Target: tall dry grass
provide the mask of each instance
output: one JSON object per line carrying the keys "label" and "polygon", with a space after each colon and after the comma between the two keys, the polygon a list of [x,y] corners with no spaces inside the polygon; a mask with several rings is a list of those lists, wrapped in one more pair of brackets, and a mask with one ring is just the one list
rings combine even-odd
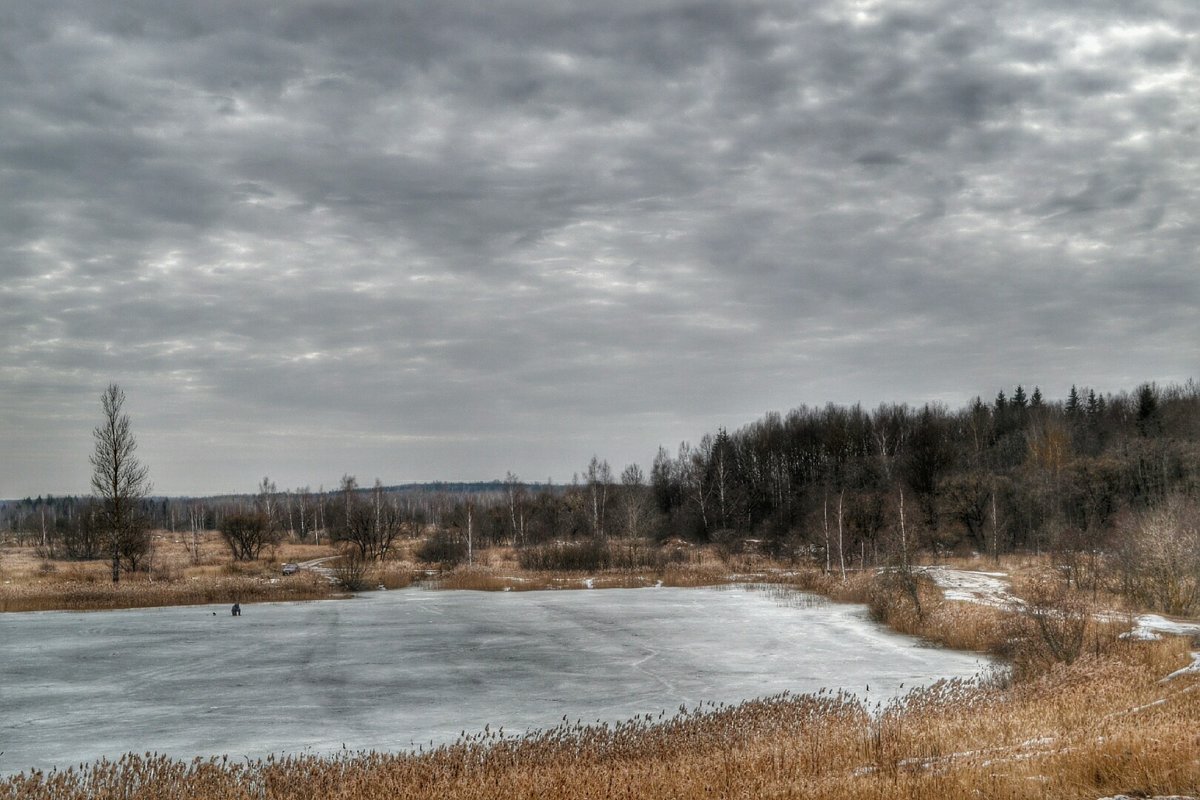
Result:
{"label": "tall dry grass", "polygon": [[410,564],[393,561],[385,561],[375,566],[370,575],[373,586],[377,588],[381,587],[385,589],[401,589],[412,585],[415,579],[415,573]]}
{"label": "tall dry grass", "polygon": [[[583,569],[580,564],[590,564],[591,550],[583,551],[588,558],[580,557],[575,548],[551,545],[536,550],[536,558],[527,556],[522,562],[507,552],[493,553],[483,550],[473,566],[464,565],[437,574],[429,581],[432,588],[489,591],[527,591],[553,589],[639,588],[652,586],[699,587],[737,582],[739,578],[718,560],[706,557],[704,553],[657,555],[660,551],[649,547],[647,558],[626,558],[629,545],[618,542],[604,546],[604,553],[618,553],[618,558],[608,558],[598,569]],[[541,568],[536,566],[544,563],[561,566],[566,563],[570,568]]]}
{"label": "tall dry grass", "polygon": [[873,713],[847,695],[783,696],[727,707],[707,707],[666,719],[641,718],[610,726],[567,725],[525,738],[505,739],[490,731],[429,752],[401,754],[356,753],[330,757],[305,755],[237,763],[223,759],[182,761],[151,755],[131,755],[62,772],[23,774],[0,781],[0,798],[7,800],[82,800],[86,798],[263,798],[451,798],[743,798],[788,797],[888,800],[898,798],[1093,798],[1120,793],[1139,795],[1189,793],[1200,787],[1200,675],[1161,680],[1186,659],[1181,642],[1118,642],[1102,656],[1087,655],[1020,684],[946,682],[915,692]]}
{"label": "tall dry grass", "polygon": [[335,596],[340,590],[319,577],[305,573],[284,577],[279,569],[284,561],[299,561],[330,554],[328,548],[285,542],[269,549],[258,561],[234,562],[217,532],[202,532],[193,540],[190,534],[156,531],[152,536],[152,552],[145,562],[145,570],[122,574],[120,584],[111,584],[110,564],[106,560],[70,561],[40,559],[33,547],[4,547],[0,564],[0,612],[59,610],[100,610],[214,603],[243,603],[323,599]]}
{"label": "tall dry grass", "polygon": [[595,573],[573,574],[550,571],[515,570],[490,567],[463,567],[437,575],[430,583],[431,588],[485,591],[525,591],[578,589],[643,588],[657,585],[672,586],[706,586],[730,582],[729,577],[721,572],[699,568],[673,566],[660,573],[611,569]]}
{"label": "tall dry grass", "polygon": [[0,612],[63,610],[103,610],[217,603],[248,603],[324,599],[336,596],[336,587],[318,576],[300,574],[276,580],[252,575],[220,573],[176,580],[152,581],[142,576],[128,576],[118,584],[92,579],[70,579],[0,586]]}

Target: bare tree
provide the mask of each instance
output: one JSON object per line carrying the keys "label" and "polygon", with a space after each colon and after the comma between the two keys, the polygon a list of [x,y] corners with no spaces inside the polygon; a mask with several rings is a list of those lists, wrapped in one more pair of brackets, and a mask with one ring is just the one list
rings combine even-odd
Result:
{"label": "bare tree", "polygon": [[269,526],[276,527],[279,521],[279,512],[277,498],[278,494],[277,485],[265,475],[257,488],[256,506],[266,519]]}
{"label": "bare tree", "polygon": [[913,543],[908,534],[906,522],[903,485],[898,487],[898,505],[899,541],[894,543],[899,551],[893,559],[890,568],[884,572],[885,582],[892,584],[906,595],[919,619],[925,617],[921,602],[918,575],[912,564],[912,551]]}
{"label": "bare tree", "polygon": [[517,475],[509,471],[505,475],[504,483],[511,528],[511,534],[514,544],[520,546],[524,544],[526,523],[525,512],[525,490]]}
{"label": "bare tree", "polygon": [[90,500],[83,504],[74,518],[67,526],[64,532],[64,544],[66,555],[70,559],[89,560],[98,558],[103,552],[105,534],[103,528],[104,516],[100,511],[100,503]]}
{"label": "bare tree", "polygon": [[712,477],[717,497],[718,506],[717,511],[719,516],[718,520],[721,530],[730,527],[730,514],[732,502],[730,495],[730,487],[732,482],[733,464],[734,459],[732,442],[724,427],[718,429],[717,438],[712,442],[710,460],[713,473]]}
{"label": "bare tree", "polygon": [[844,549],[844,516],[843,511],[845,490],[844,488],[839,492],[837,511],[838,540],[839,560],[841,579],[844,583],[847,580],[846,571]]}
{"label": "bare tree", "polygon": [[343,477],[341,487],[341,508],[329,532],[332,541],[346,543],[355,547],[363,561],[380,560],[386,557],[403,530],[403,518],[394,501],[386,496],[382,483],[377,478],[368,498],[364,498],[358,488],[355,478],[347,475]]}
{"label": "bare tree", "polygon": [[257,511],[244,513],[240,512],[227,515],[223,521],[220,530],[235,560],[256,560],[266,546],[275,543],[278,539],[278,533],[264,512]]}
{"label": "bare tree", "polygon": [[467,562],[468,566],[473,566],[473,503],[469,497],[466,501],[467,539]]}
{"label": "bare tree", "polygon": [[137,444],[131,430],[129,416],[122,412],[126,396],[116,383],[109,385],[101,397],[103,421],[93,432],[95,448],[90,460],[93,470],[91,485],[95,496],[100,500],[103,526],[107,547],[112,559],[112,581],[119,583],[122,560],[133,570],[149,548],[148,528],[139,511],[139,502],[148,495],[151,488],[147,468],[135,456]]}
{"label": "bare tree", "polygon": [[601,460],[594,454],[587,467],[586,478],[591,508],[591,521],[592,533],[595,538],[605,538],[607,534],[606,511],[609,488],[613,481],[611,468],[606,460]]}
{"label": "bare tree", "polygon": [[295,490],[297,508],[299,515],[299,540],[304,541],[307,537],[309,528],[308,524],[311,516],[308,507],[311,501],[311,493],[309,487],[306,486]]}
{"label": "bare tree", "polygon": [[711,450],[712,438],[706,435],[701,441],[699,448],[694,449],[688,442],[682,442],[679,448],[676,467],[685,499],[694,504],[699,515],[705,537],[711,534],[709,514],[709,504],[712,487],[711,481],[707,480],[706,468]]}
{"label": "bare tree", "polygon": [[203,528],[206,522],[207,514],[202,500],[193,500],[188,503],[188,523],[192,541],[191,546],[191,557],[194,564],[199,563],[198,534]]}
{"label": "bare tree", "polygon": [[626,466],[621,475],[621,490],[619,495],[621,518],[625,536],[631,538],[641,537],[651,510],[652,497],[645,484],[645,476],[641,467],[634,463]]}
{"label": "bare tree", "polygon": [[1136,515],[1123,523],[1123,533],[1115,552],[1123,592],[1127,596],[1156,610],[1175,615],[1190,615],[1200,608],[1200,503],[1183,495],[1173,495],[1160,505]]}
{"label": "bare tree", "polygon": [[824,573],[827,574],[831,571],[831,552],[830,533],[828,513],[828,489],[826,488],[823,497],[823,504],[822,527],[824,538],[824,548],[825,562]]}

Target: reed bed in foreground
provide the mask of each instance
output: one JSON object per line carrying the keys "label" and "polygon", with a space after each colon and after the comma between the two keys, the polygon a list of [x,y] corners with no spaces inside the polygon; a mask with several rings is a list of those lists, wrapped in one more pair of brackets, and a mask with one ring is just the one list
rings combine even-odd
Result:
{"label": "reed bed in foreground", "polygon": [[403,754],[356,753],[330,757],[304,755],[243,762],[216,759],[185,762],[154,755],[131,755],[62,772],[22,774],[0,781],[0,800],[80,800],[84,798],[341,799],[390,798],[743,798],[788,797],[890,800],[897,798],[1095,798],[1120,792],[1143,795],[1195,792],[1200,785],[1200,675],[1183,675],[1163,683],[1162,678],[1187,661],[1184,644],[1177,642],[1117,642],[1101,657],[1087,656],[1020,684],[946,682],[915,692],[882,708],[866,709],[848,695],[782,696],[729,707],[707,707],[664,719],[639,718],[616,726],[571,724],[517,740],[492,730],[428,752]]}

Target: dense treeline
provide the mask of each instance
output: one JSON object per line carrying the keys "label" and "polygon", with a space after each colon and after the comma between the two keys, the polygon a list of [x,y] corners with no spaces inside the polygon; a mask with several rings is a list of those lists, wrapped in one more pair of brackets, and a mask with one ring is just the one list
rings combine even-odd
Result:
{"label": "dense treeline", "polygon": [[1147,383],[1133,393],[1102,396],[1073,387],[1065,402],[1047,402],[1036,387],[1030,396],[1021,385],[987,403],[980,399],[955,412],[941,405],[907,406],[798,408],[785,415],[771,414],[733,433],[720,430],[692,446],[685,442],[674,456],[660,448],[652,472],[654,496],[670,530],[680,535],[707,540],[732,535],[755,535],[772,542],[800,536],[813,544],[824,543],[831,520],[840,513],[844,548],[859,555],[875,551],[894,520],[901,492],[911,497],[910,523],[919,544],[937,550],[965,548],[981,552],[1040,549],[1072,539],[1089,546],[1104,542],[1124,512],[1136,512],[1155,506],[1174,494],[1195,496],[1200,478],[1200,387],[1193,382],[1163,389]]}

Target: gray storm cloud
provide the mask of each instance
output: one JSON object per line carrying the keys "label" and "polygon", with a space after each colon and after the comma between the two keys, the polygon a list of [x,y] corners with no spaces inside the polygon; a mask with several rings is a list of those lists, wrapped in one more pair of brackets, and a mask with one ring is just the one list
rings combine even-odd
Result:
{"label": "gray storm cloud", "polygon": [[83,491],[100,389],[120,381],[159,492],[247,491],[265,473],[283,486],[331,484],[344,472],[391,481],[502,476],[567,479],[594,451],[618,464],[650,460],[656,447],[806,402],[954,401],[1024,381],[1061,397],[1072,382],[1119,390],[1142,380],[1184,380],[1199,367],[1200,12],[1186,4],[1015,2],[989,8],[946,2],[490,3],[13,3],[0,13],[0,442],[0,496]]}

